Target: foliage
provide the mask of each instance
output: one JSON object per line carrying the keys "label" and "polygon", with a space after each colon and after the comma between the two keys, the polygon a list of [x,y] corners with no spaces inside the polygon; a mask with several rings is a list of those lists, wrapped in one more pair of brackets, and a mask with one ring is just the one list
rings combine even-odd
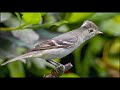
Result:
{"label": "foliage", "polygon": [[[68,78],[95,77],[120,77],[120,24],[120,13],[100,13],[86,12],[75,13],[77,12],[67,13],[60,13],[34,12],[25,12],[17,13],[19,12],[13,13],[2,13],[1,11],[0,19],[1,17],[0,26],[0,64],[14,57],[22,54],[44,40],[54,37],[58,35],[80,27],[84,20],[90,20],[97,24],[98,28],[105,34],[101,35],[98,35],[84,43],[76,50],[71,54],[61,59],[57,59],[54,61],[60,62],[64,64],[70,62],[73,64],[73,68],[66,73],[61,76],[60,78],[65,78],[70,77]],[[52,71],[53,67],[44,60],[36,58],[30,58],[32,59],[27,59],[27,63],[25,64],[19,61],[16,61],[2,67],[0,65],[0,77],[42,77]]]}

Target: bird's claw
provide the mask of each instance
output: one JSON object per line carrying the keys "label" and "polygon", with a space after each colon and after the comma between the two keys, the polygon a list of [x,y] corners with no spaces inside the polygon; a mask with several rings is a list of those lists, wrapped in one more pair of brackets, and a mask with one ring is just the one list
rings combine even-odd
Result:
{"label": "bird's claw", "polygon": [[55,67],[55,71],[60,74],[64,73],[65,69],[65,66],[61,64]]}

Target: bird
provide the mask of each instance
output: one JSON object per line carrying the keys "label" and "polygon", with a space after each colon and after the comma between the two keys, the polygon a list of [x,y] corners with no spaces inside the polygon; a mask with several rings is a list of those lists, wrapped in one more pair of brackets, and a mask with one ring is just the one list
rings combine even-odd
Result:
{"label": "bird", "polygon": [[27,61],[24,59],[29,58],[35,58],[35,57],[44,59],[45,60],[49,63],[55,66],[56,68],[62,65],[63,64],[53,61],[53,59],[60,58],[62,58],[70,54],[71,53],[81,45],[81,44],[90,39],[98,34],[103,34],[98,28],[96,24],[91,21],[87,20],[85,21],[84,21],[82,25],[78,28],[62,34],[48,40],[46,40],[41,43],[37,45],[32,49],[31,49],[24,54],[16,57],[12,59],[1,64],[1,66],[5,65],[14,61],[20,60],[21,61],[25,63]]}

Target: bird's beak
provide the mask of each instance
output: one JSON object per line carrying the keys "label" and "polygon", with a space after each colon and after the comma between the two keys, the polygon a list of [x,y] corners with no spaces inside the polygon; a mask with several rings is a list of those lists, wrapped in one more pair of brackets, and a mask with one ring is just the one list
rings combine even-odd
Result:
{"label": "bird's beak", "polygon": [[97,31],[97,34],[103,34],[103,32],[99,31]]}

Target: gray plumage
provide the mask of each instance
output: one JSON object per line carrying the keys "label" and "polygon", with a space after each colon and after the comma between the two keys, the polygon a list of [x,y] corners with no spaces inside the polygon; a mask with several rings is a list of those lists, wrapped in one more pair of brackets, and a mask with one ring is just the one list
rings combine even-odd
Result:
{"label": "gray plumage", "polygon": [[36,47],[32,49],[27,52],[27,53],[12,59],[0,65],[4,65],[17,60],[21,60],[22,61],[21,59],[29,58],[34,57],[39,57],[45,59],[49,59],[62,58],[74,51],[75,49],[79,47],[82,43],[98,34],[99,34],[103,33],[99,31],[97,26],[92,22],[87,20],[87,21],[84,22],[80,28],[76,29],[66,33],[60,35],[49,40],[47,40],[36,46],[34,46]]}

